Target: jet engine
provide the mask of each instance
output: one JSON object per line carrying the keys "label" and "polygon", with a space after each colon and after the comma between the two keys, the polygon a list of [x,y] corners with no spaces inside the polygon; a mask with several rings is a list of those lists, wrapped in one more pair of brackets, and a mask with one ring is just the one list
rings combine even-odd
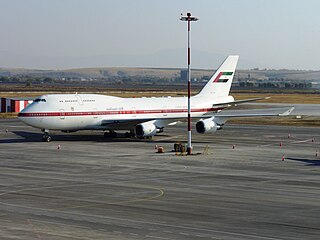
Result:
{"label": "jet engine", "polygon": [[144,122],[146,123],[137,124],[135,128],[135,132],[138,137],[151,137],[155,135],[158,131],[158,130],[156,126],[153,122]]}
{"label": "jet engine", "polygon": [[197,132],[202,134],[207,133],[213,133],[218,130],[222,128],[221,125],[217,124],[212,118],[207,119],[201,120],[196,123],[196,130]]}

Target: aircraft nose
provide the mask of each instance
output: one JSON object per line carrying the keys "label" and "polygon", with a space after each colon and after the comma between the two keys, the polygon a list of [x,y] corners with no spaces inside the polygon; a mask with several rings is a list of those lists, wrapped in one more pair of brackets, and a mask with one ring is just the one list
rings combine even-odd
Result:
{"label": "aircraft nose", "polygon": [[32,115],[32,108],[33,107],[29,106],[28,107],[19,112],[17,118],[18,116],[18,119],[25,123],[25,124],[30,125],[33,123],[31,113]]}
{"label": "aircraft nose", "polygon": [[28,116],[28,111],[26,108],[24,109],[18,113],[18,117],[19,119],[23,119],[23,118]]}
{"label": "aircraft nose", "polygon": [[26,119],[27,115],[28,115],[26,110],[24,108],[23,110],[19,112],[17,118],[18,116],[18,119],[25,123],[28,123],[26,122],[27,118]]}
{"label": "aircraft nose", "polygon": [[20,119],[26,114],[23,112],[23,110],[19,112],[17,117]]}

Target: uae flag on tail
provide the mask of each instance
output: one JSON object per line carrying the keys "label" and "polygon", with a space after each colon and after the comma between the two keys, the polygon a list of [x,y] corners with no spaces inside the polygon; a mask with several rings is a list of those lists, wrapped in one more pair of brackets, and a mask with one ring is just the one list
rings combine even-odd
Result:
{"label": "uae flag on tail", "polygon": [[233,75],[233,72],[220,72],[213,82],[217,82],[224,83],[228,82],[229,78]]}

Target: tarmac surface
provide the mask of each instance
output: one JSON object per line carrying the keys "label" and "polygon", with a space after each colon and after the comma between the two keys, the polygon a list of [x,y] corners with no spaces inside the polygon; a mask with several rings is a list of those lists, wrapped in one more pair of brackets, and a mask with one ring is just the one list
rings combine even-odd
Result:
{"label": "tarmac surface", "polygon": [[[246,125],[226,125],[224,130],[208,135],[193,134],[194,153],[205,153],[191,156],[176,156],[172,151],[174,143],[187,139],[185,127],[172,127],[152,140],[124,139],[105,139],[100,132],[85,131],[69,134],[57,132],[52,135],[53,141],[49,143],[40,142],[42,135],[39,130],[29,127],[15,119],[1,119],[0,124],[0,239],[52,239],[56,240],[67,239],[245,239],[273,240],[278,239],[320,239],[320,159],[315,155],[320,148],[320,128]],[[155,145],[164,146],[165,154],[156,154]]]}

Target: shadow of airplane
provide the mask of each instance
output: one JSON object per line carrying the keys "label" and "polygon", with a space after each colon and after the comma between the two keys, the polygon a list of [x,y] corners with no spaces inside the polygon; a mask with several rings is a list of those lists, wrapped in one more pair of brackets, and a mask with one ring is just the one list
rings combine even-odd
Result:
{"label": "shadow of airplane", "polygon": [[39,142],[42,138],[42,134],[40,133],[27,132],[21,131],[13,131],[11,132],[21,137],[23,138],[2,139],[0,139],[0,143],[14,143],[31,142]]}
{"label": "shadow of airplane", "polygon": [[310,159],[294,158],[286,158],[286,160],[290,160],[295,161],[306,163],[305,167],[306,166],[320,166],[320,160],[314,159]]}
{"label": "shadow of airplane", "polygon": [[[52,137],[52,141],[64,141],[69,142],[67,141],[73,142],[71,141],[78,142],[84,141],[99,142],[148,142],[153,143],[156,142],[152,139],[148,139],[130,138],[125,137],[124,134],[118,134],[120,135],[116,138],[110,138],[106,137],[105,138],[103,134],[93,134],[95,133],[89,134],[57,134],[55,133],[51,135]],[[11,132],[18,136],[21,138],[4,139],[0,139],[0,144],[3,143],[13,143],[34,142],[42,142],[42,139],[43,133],[39,132],[39,133],[23,131],[13,131]],[[170,143],[171,141],[169,140],[168,141],[164,141],[162,142]],[[156,141],[158,142],[156,143],[160,143],[163,141]],[[162,135],[160,136],[164,137],[167,135]],[[175,140],[171,140],[173,141],[171,142],[176,142]]]}

